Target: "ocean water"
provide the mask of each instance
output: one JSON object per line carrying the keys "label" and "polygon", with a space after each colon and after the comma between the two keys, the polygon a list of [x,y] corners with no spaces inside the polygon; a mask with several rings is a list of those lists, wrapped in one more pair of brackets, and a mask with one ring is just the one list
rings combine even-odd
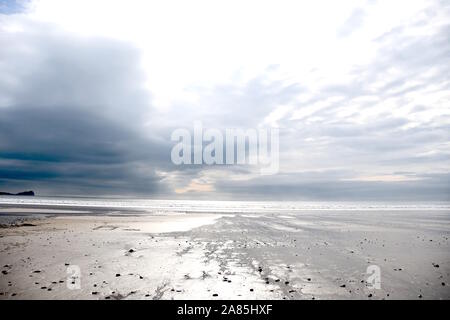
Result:
{"label": "ocean water", "polygon": [[316,210],[325,211],[332,210],[359,211],[408,210],[439,210],[450,211],[450,202],[436,202],[432,203],[414,202],[317,202],[295,201],[216,201],[194,200],[162,200],[127,198],[111,198],[91,197],[87,198],[69,197],[43,197],[39,196],[31,197],[18,197],[0,196],[0,207],[5,211],[12,207],[53,208],[75,208],[96,209],[97,212],[115,210],[124,212],[129,211],[159,214],[202,213],[275,213],[305,211],[311,211]]}

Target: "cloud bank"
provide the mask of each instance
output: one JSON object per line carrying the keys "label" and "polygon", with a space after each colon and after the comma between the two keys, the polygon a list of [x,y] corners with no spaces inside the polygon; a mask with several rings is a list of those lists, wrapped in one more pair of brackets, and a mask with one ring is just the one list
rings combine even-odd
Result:
{"label": "cloud bank", "polygon": [[[209,26],[190,23],[179,34],[167,26],[174,20],[165,7],[139,7],[137,2],[128,10],[115,4],[110,8],[111,16],[98,25],[88,23],[108,5],[97,1],[85,17],[88,28],[76,18],[84,17],[84,2],[66,2],[67,9],[46,0],[19,4],[15,2],[0,8],[0,189],[15,191],[34,188],[39,194],[78,195],[118,195],[172,198],[319,200],[450,200],[450,44],[449,5],[442,1],[404,3],[383,20],[387,7],[372,1],[343,4],[339,17],[324,15],[316,8],[293,8],[290,2],[273,7],[265,2],[260,5],[260,16],[245,15],[250,9],[231,2],[226,10],[241,8],[232,27],[220,19],[215,9],[202,2],[192,4],[178,23],[194,20],[208,22]],[[258,168],[247,166],[175,166],[170,162],[171,132],[176,128],[192,129],[195,120],[201,120],[205,127],[218,129],[275,126],[280,129],[280,173],[271,177],[260,176]],[[298,23],[289,17],[300,10],[302,15],[315,14],[319,22],[309,19]],[[146,17],[166,13],[170,22],[159,20],[148,22]],[[226,57],[209,45],[226,46]],[[193,16],[203,7],[211,16]],[[267,29],[268,18],[281,22]],[[112,23],[121,18],[120,30]]]}

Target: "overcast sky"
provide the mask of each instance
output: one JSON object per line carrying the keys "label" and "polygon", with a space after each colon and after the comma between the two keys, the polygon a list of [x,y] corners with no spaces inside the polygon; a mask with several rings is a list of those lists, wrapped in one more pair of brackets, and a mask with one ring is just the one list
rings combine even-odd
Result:
{"label": "overcast sky", "polygon": [[[450,1],[444,1],[172,1],[8,1],[0,0],[0,191],[21,191],[30,188],[43,195],[119,195],[164,198],[335,200],[450,200]],[[171,163],[171,132],[177,128],[192,128],[195,120],[201,120],[204,127],[216,129],[278,127],[280,134],[280,169],[277,175],[262,176],[255,166],[177,166]]]}

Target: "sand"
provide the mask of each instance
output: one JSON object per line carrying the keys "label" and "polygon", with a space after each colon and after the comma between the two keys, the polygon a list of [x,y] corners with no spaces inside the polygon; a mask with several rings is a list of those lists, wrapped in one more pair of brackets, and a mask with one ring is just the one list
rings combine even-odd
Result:
{"label": "sand", "polygon": [[[19,217],[14,226],[0,228],[0,299],[450,299],[450,213],[442,210],[388,211],[313,211],[273,213],[219,214],[198,213],[159,215],[142,213],[119,212],[100,214],[89,209],[67,208],[54,208],[46,212],[45,208],[5,207],[0,213]],[[372,288],[368,282],[367,266],[376,265],[380,271],[380,289]],[[80,270],[80,276],[73,278],[72,270]]]}

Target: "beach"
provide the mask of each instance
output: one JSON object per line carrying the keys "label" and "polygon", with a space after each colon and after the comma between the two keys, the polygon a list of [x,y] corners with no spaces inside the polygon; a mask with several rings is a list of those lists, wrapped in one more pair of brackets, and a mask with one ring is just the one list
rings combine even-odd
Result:
{"label": "beach", "polygon": [[[0,299],[450,299],[450,213],[447,207],[372,207],[344,206],[331,208],[304,206],[300,209],[294,205],[234,204],[218,202],[214,204],[197,205],[176,202],[163,206],[159,203],[149,210],[144,206],[107,206],[107,201],[100,206],[89,203],[82,205],[72,202],[20,202],[14,200],[0,202],[0,216],[3,222],[0,232]],[[374,287],[370,271],[379,269],[378,281],[379,288]]]}

